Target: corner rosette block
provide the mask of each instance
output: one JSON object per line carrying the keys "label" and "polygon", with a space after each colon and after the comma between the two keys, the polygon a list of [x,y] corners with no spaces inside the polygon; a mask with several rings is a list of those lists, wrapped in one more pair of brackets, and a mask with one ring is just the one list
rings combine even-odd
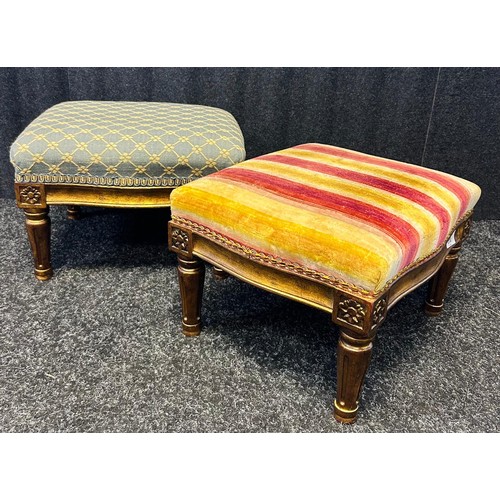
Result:
{"label": "corner rosette block", "polygon": [[176,253],[185,257],[192,257],[192,234],[191,230],[175,225],[171,222],[169,222],[169,246],[170,250],[176,252]]}

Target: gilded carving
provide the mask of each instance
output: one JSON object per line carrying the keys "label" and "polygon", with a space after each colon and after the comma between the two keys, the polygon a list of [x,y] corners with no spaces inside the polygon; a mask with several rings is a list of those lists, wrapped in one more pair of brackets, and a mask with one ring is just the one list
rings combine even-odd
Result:
{"label": "gilded carving", "polygon": [[19,195],[21,203],[25,204],[34,205],[40,205],[41,203],[42,194],[40,188],[36,186],[27,186],[20,190]]}
{"label": "gilded carving", "polygon": [[180,251],[185,252],[189,252],[189,234],[181,229],[173,226],[171,236],[171,247]]}
{"label": "gilded carving", "polygon": [[345,296],[341,296],[338,308],[337,317],[341,320],[353,325],[357,326],[361,326],[363,324],[366,313],[366,309],[365,305],[355,300]]}
{"label": "gilded carving", "polygon": [[374,326],[380,323],[383,319],[385,315],[387,307],[387,301],[384,297],[382,299],[378,301],[374,308],[372,317]]}

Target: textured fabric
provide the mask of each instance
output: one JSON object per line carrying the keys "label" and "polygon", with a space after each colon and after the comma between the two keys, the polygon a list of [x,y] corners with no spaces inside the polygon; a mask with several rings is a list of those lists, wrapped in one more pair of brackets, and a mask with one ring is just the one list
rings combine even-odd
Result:
{"label": "textured fabric", "polygon": [[196,105],[144,102],[73,101],[61,103],[50,108],[31,123],[20,135],[11,147],[11,161],[15,168],[15,181],[20,182],[69,183],[102,185],[145,186],[177,185],[219,170],[244,160],[245,154],[243,137],[237,122],[231,114],[221,109]]}
{"label": "textured fabric", "polygon": [[322,144],[305,144],[249,160],[178,189],[172,195],[172,214],[174,218],[235,249],[270,265],[281,267],[325,281],[349,283],[369,293],[378,292],[402,270],[419,260],[430,255],[446,242],[457,221],[474,206],[480,195],[480,188],[469,181],[429,169]]}

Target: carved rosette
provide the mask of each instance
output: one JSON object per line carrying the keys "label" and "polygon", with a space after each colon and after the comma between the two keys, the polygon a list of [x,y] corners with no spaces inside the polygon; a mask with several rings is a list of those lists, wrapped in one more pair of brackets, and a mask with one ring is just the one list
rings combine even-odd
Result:
{"label": "carved rosette", "polygon": [[387,308],[387,302],[386,298],[381,298],[377,303],[374,308],[372,316],[372,322],[373,326],[377,326],[380,322],[381,323],[385,316]]}
{"label": "carved rosette", "polygon": [[174,228],[172,231],[172,246],[177,249],[183,251],[188,251],[189,245],[189,237],[188,233],[187,233],[182,230],[178,228]]}
{"label": "carved rosette", "polygon": [[192,246],[192,236],[190,231],[170,224],[170,249],[173,251],[189,257],[191,256]]}
{"label": "carved rosette", "polygon": [[19,208],[26,209],[32,209],[47,208],[45,186],[42,184],[37,184],[15,183],[15,189],[17,204]]}
{"label": "carved rosette", "polygon": [[41,204],[42,195],[41,190],[38,186],[28,186],[20,189],[19,194],[20,202],[23,204],[36,206]]}
{"label": "carved rosette", "polygon": [[349,330],[371,336],[373,331],[383,322],[387,314],[388,304],[387,296],[379,297],[374,301],[367,300],[341,293],[334,302],[333,321],[340,326],[346,327]]}
{"label": "carved rosette", "polygon": [[338,307],[337,315],[337,319],[357,327],[363,327],[364,321],[366,314],[366,305],[351,298],[345,296],[341,296]]}

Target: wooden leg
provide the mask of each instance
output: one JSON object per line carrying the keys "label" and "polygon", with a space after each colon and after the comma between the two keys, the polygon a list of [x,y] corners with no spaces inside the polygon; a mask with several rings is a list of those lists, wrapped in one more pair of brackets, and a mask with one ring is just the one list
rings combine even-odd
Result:
{"label": "wooden leg", "polygon": [[180,286],[182,305],[182,316],[183,333],[187,336],[196,336],[200,334],[201,328],[201,306],[203,289],[205,272],[205,266],[202,260],[195,257],[187,258],[178,255],[178,273]]}
{"label": "wooden leg", "polygon": [[81,209],[79,206],[73,205],[69,205],[67,208],[67,218],[73,220],[77,220],[81,218]]}
{"label": "wooden leg", "polygon": [[352,423],[356,420],[359,404],[359,400],[365,375],[371,359],[372,343],[375,333],[368,338],[356,338],[348,329],[341,327],[338,346],[337,365],[337,396],[334,402],[334,416],[339,422],[346,423]]}
{"label": "wooden leg", "polygon": [[219,268],[214,266],[213,269],[213,275],[216,280],[221,281],[227,278],[228,278],[229,275],[223,270]]}
{"label": "wooden leg", "polygon": [[453,247],[440,268],[430,281],[424,310],[427,315],[432,316],[436,316],[440,314],[444,305],[444,300],[450,279],[457,264],[459,255],[458,255],[461,248],[461,242],[453,246]]}
{"label": "wooden leg", "polygon": [[46,208],[32,208],[24,210],[26,217],[26,226],[35,266],[34,274],[36,278],[43,281],[50,279],[53,273],[50,261],[50,219],[48,215],[50,209]]}

